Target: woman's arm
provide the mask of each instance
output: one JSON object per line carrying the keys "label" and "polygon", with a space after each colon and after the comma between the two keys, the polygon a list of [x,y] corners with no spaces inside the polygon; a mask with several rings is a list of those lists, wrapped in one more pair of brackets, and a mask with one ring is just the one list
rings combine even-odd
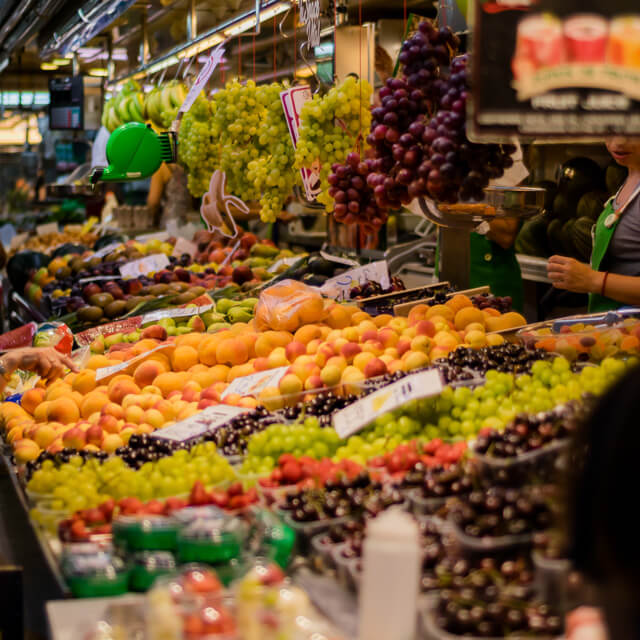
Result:
{"label": "woman's arm", "polygon": [[506,218],[502,219],[496,219],[490,222],[490,229],[487,235],[488,239],[496,243],[504,249],[510,248],[514,243],[518,233],[519,227],[519,221],[515,218]]}
{"label": "woman's arm", "polygon": [[549,259],[548,268],[548,274],[554,287],[580,293],[596,293],[625,304],[640,305],[640,277],[631,276],[609,273],[606,278],[606,283],[603,291],[603,283],[605,279],[605,272],[595,271],[589,265],[564,256],[553,256]]}

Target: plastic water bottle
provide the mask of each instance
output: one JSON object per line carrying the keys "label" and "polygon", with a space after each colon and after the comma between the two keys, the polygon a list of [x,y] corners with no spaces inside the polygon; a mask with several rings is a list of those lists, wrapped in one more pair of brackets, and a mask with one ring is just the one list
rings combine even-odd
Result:
{"label": "plastic water bottle", "polygon": [[363,572],[360,591],[359,612],[359,640],[413,640],[415,636],[421,562],[419,529],[416,522],[409,514],[396,508],[391,508],[367,524],[367,533],[363,547]]}

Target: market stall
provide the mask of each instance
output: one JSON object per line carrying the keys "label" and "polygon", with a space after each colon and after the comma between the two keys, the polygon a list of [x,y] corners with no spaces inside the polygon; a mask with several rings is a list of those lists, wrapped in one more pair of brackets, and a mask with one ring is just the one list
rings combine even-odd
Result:
{"label": "market stall", "polygon": [[[84,64],[99,64],[102,155],[94,133],[92,157],[46,187],[44,202],[21,190],[35,218],[8,211],[1,350],[0,592],[10,594],[14,616],[0,619],[0,636],[22,637],[23,631],[53,638],[396,640],[400,638],[564,638],[567,614],[595,598],[571,563],[563,490],[568,467],[577,466],[573,441],[601,397],[640,362],[640,305],[619,283],[624,274],[601,270],[603,222],[594,250],[591,228],[627,180],[627,171],[589,137],[558,145],[535,128],[527,111],[517,127],[494,117],[503,106],[474,84],[497,59],[482,43],[467,51],[467,29],[459,9],[415,3],[269,1],[212,3],[92,3],[38,25],[39,56],[60,76],[70,60],[74,73],[53,83],[49,127],[70,126],[77,144],[96,118],[81,77]],[[539,26],[536,13],[514,24],[513,89],[535,103],[530,75],[568,61],[573,20],[559,60],[528,60]],[[547,258],[588,262],[595,250],[596,288],[571,288]],[[492,34],[517,11],[483,11],[478,3],[478,30]],[[634,65],[615,57],[595,64],[601,79]],[[7,48],[4,29],[27,38],[16,14],[0,30],[0,71]],[[624,134],[632,125],[617,119],[608,132]],[[602,306],[587,314],[585,293]],[[627,153],[609,145],[612,156],[623,164]],[[534,76],[557,92],[553,77]]]}

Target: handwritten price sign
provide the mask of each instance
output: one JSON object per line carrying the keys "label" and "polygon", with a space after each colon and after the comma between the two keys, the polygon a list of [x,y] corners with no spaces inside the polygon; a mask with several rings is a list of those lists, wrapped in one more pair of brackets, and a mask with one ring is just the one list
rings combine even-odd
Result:
{"label": "handwritten price sign", "polygon": [[378,282],[384,290],[390,287],[390,277],[387,263],[385,260],[381,260],[349,270],[337,276],[326,281],[320,289],[323,294],[338,300],[342,300],[348,298],[349,291],[355,286],[369,282]]}

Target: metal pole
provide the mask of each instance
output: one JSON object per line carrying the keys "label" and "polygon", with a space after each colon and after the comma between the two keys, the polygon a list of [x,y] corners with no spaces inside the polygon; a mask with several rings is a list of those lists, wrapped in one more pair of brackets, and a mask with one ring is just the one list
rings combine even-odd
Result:
{"label": "metal pole", "polygon": [[146,65],[149,58],[149,47],[148,34],[147,17],[147,13],[146,9],[142,9],[141,18],[141,27],[142,37],[140,47],[140,54],[141,64]]}
{"label": "metal pole", "polygon": [[75,76],[79,75],[80,71],[78,56],[77,52],[73,52],[72,65],[72,75]]}
{"label": "metal pole", "polygon": [[108,55],[107,62],[107,80],[108,82],[112,81],[115,75],[115,64],[113,58],[113,38],[111,32],[107,36],[107,51]]}
{"label": "metal pole", "polygon": [[189,7],[187,13],[187,40],[190,41],[194,40],[197,36],[197,23],[196,4],[196,0],[190,0]]}

